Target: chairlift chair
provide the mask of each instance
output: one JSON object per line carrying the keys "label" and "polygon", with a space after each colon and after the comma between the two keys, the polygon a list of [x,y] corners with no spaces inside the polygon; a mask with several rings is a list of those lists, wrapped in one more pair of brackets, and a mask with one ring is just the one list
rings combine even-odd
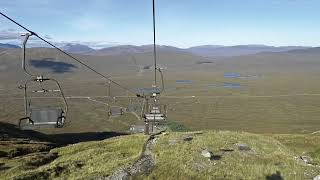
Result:
{"label": "chairlift chair", "polygon": [[[66,117],[68,109],[68,107],[66,99],[59,83],[56,79],[45,78],[44,79],[42,75],[38,76],[33,75],[26,69],[25,62],[25,55],[26,45],[28,38],[33,34],[25,33],[25,39],[23,43],[23,50],[22,67],[26,74],[32,77],[25,82],[24,86],[20,86],[20,88],[24,89],[24,96],[25,116],[19,120],[19,125],[20,129],[25,129],[46,128],[62,128],[65,124]],[[60,93],[62,101],[63,101],[64,105],[63,107],[51,106],[34,106],[31,102],[33,96],[29,94],[28,90],[31,83],[35,83],[39,85],[40,89],[31,91],[31,94],[41,93],[43,94],[56,93],[56,92]],[[44,82],[52,82],[59,88],[55,90],[45,89],[44,87]]]}
{"label": "chairlift chair", "polygon": [[[25,112],[25,116],[19,120],[19,127],[22,129],[48,128],[60,128],[64,126],[67,112],[68,110],[68,106],[60,85],[56,80],[52,79],[36,78],[38,79],[33,79],[27,80],[23,88],[24,90],[24,100]],[[50,106],[36,106],[31,103],[33,97],[29,94],[28,89],[31,82],[40,83],[42,84],[45,81],[50,81],[55,82],[58,88],[57,90],[50,90],[44,89],[36,90],[32,90],[31,94],[41,93],[42,94],[46,94],[58,92],[61,94],[61,98],[64,104],[64,107]],[[41,79],[42,82],[39,82],[39,79]]]}
{"label": "chairlift chair", "polygon": [[113,117],[117,117],[123,115],[123,108],[118,106],[110,106],[109,111],[109,115]]}
{"label": "chairlift chair", "polygon": [[150,104],[149,111],[146,113],[145,113],[144,117],[146,121],[151,122],[159,122],[157,123],[164,122],[166,119],[166,106],[164,105],[156,104],[152,104],[151,106]]}

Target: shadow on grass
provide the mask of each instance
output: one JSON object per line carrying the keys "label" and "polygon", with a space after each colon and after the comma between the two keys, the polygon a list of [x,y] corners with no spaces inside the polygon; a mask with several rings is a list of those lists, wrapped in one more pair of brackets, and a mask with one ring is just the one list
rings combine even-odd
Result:
{"label": "shadow on grass", "polygon": [[19,128],[12,124],[1,122],[0,123],[0,140],[4,138],[20,138],[34,140],[50,142],[55,144],[58,146],[62,146],[64,145],[90,141],[102,140],[118,136],[127,135],[129,135],[125,133],[113,132],[92,132],[76,133],[72,133],[50,134],[45,134],[37,131],[29,130],[20,130]]}
{"label": "shadow on grass", "polygon": [[53,71],[55,73],[63,73],[72,72],[73,69],[78,68],[75,65],[68,63],[57,61],[54,59],[50,58],[46,58],[44,59],[39,59],[41,60],[34,59],[30,60],[30,65],[32,65],[34,67],[44,69],[49,69]]}
{"label": "shadow on grass", "polygon": [[282,177],[280,172],[278,171],[274,174],[273,174],[266,176],[266,180],[284,180],[284,178]]}
{"label": "shadow on grass", "polygon": [[212,160],[221,160],[222,156],[220,155],[214,155],[209,159]]}
{"label": "shadow on grass", "polygon": [[3,166],[6,165],[4,163],[0,163],[0,171],[8,169],[10,169],[10,167]]}

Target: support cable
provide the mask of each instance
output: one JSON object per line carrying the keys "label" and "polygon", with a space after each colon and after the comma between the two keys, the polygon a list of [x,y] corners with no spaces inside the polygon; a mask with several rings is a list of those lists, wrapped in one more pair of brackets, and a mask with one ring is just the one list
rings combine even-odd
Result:
{"label": "support cable", "polygon": [[48,44],[62,53],[67,56],[76,61],[87,68],[93,72],[97,74],[103,78],[111,82],[117,86],[140,97],[141,95],[135,92],[124,86],[123,86],[119,83],[111,79],[111,76],[107,76],[99,72],[90,66],[86,64],[72,55],[66,52],[60,48],[56,46],[50,42],[46,40],[37,34],[19,23],[6,15],[4,13],[0,12],[0,16],[1,15],[7,19],[20,27],[25,30],[29,32],[30,34],[35,36],[44,42]]}
{"label": "support cable", "polygon": [[156,25],[155,20],[156,22],[155,15],[155,0],[153,0],[153,41],[154,57],[154,85],[157,86],[157,58],[156,43]]}

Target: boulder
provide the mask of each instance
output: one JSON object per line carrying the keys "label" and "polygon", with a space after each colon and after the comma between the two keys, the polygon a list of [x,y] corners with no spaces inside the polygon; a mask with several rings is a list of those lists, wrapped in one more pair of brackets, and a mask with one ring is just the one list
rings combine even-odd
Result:
{"label": "boulder", "polygon": [[210,159],[213,155],[212,152],[209,151],[205,149],[206,150],[202,150],[201,155],[205,157]]}
{"label": "boulder", "polygon": [[320,180],[320,175],[319,175],[315,177],[314,176],[313,180]]}
{"label": "boulder", "polygon": [[313,160],[310,156],[302,155],[304,156],[300,156],[300,159],[306,164],[313,164]]}
{"label": "boulder", "polygon": [[238,148],[238,150],[243,151],[251,151],[251,149],[247,144],[243,143],[237,143],[236,145]]}

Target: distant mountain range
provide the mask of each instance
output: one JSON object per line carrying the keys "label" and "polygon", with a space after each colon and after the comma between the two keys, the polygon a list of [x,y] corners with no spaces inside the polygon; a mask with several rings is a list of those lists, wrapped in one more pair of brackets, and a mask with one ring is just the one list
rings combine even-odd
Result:
{"label": "distant mountain range", "polygon": [[294,50],[298,50],[311,48],[312,47],[294,46],[280,46],[280,47],[261,45],[247,45],[227,46],[209,46],[205,45],[207,46],[198,46],[187,49],[190,52],[197,55],[204,56],[213,57],[218,56],[227,57],[243,55],[247,55],[260,53],[265,52],[282,52]]}
{"label": "distant mountain range", "polygon": [[[106,48],[102,48],[104,49],[97,50],[93,53],[91,54],[100,56],[111,55],[115,55],[139,53],[144,53],[153,52],[153,45],[144,45],[140,46],[128,45],[119,45],[121,46],[117,46]],[[157,51],[166,52],[174,52],[185,51],[182,49],[171,46],[159,46],[158,44],[157,49]]]}
{"label": "distant mountain range", "polygon": [[21,48],[19,46],[10,44],[6,44],[0,43],[0,48],[10,49],[14,49]]}
{"label": "distant mountain range", "polygon": [[95,52],[95,50],[85,45],[79,44],[73,44],[69,43],[71,44],[66,44],[66,45],[62,47],[62,49],[68,52],[78,54],[89,54]]}
{"label": "distant mountain range", "polygon": [[[278,47],[274,46],[258,45],[241,45],[233,46],[211,45],[207,45],[191,47],[186,49],[179,48],[171,46],[163,46],[157,45],[157,51],[162,52],[186,52],[205,57],[229,57],[255,54],[265,52],[282,52],[300,50],[312,49],[311,47],[303,46],[282,46]],[[140,46],[128,45],[122,45],[105,48],[96,50],[85,45],[81,44],[75,44],[71,43],[65,45],[61,48],[66,51],[72,53],[77,54],[94,55],[99,56],[118,55],[122,55],[153,52],[153,45],[144,45]],[[20,48],[19,46],[8,44],[0,44],[0,48]]]}
{"label": "distant mountain range", "polygon": [[[285,46],[277,47],[273,46],[257,45],[247,45],[229,46],[209,45],[200,46],[192,47],[185,49],[175,47],[171,46],[157,46],[157,51],[168,52],[186,52],[201,56],[208,57],[230,57],[235,56],[255,54],[265,52],[283,52],[295,50],[299,50],[308,49],[312,47],[294,46]],[[136,46],[130,45],[124,45],[120,46],[116,46],[97,50],[89,54],[101,56],[108,55],[130,54],[133,53],[145,53],[153,51],[153,46],[151,45]]]}

